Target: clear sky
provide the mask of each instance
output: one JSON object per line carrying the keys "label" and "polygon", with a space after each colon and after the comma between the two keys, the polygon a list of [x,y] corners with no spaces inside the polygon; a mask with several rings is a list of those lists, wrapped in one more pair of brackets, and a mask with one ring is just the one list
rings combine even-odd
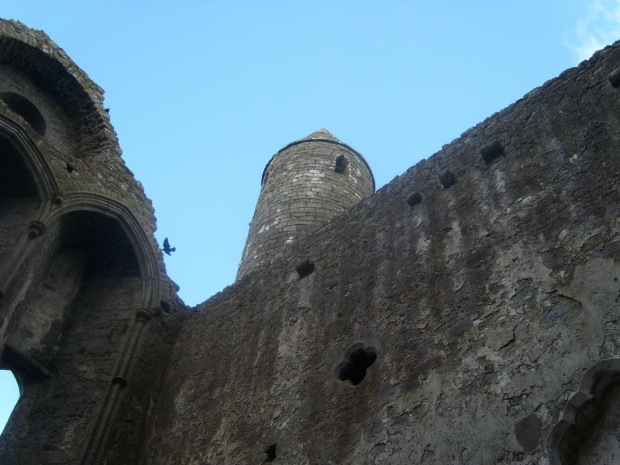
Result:
{"label": "clear sky", "polygon": [[[259,192],[262,170],[273,154],[282,147],[323,127],[366,157],[380,187],[422,159],[427,158],[468,129],[620,37],[620,0],[525,0],[501,3],[496,0],[378,1],[355,0],[305,1],[151,1],[1,0],[0,17],[19,20],[31,28],[42,29],[105,91],[105,103],[119,138],[125,162],[143,184],[154,205],[158,222],[157,238],[161,244],[166,236],[177,251],[165,260],[169,275],[181,286],[180,295],[191,306],[201,302],[233,282]],[[0,430],[17,397],[9,372],[0,372]]]}

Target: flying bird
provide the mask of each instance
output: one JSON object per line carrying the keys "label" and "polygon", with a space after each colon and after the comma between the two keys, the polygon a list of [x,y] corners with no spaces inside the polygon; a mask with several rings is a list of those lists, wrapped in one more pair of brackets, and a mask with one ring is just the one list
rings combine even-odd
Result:
{"label": "flying bird", "polygon": [[165,237],[163,245],[163,250],[167,255],[171,255],[171,252],[173,252],[177,249],[174,247],[171,248],[167,237],[166,239]]}

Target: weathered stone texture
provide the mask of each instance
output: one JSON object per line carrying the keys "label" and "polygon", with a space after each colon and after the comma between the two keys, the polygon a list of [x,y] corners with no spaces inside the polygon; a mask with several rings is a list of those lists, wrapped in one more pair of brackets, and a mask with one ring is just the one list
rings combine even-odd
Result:
{"label": "weathered stone texture", "polygon": [[590,465],[603,465],[620,463],[620,441],[618,441],[617,432],[620,431],[620,418],[617,413],[620,409],[620,386],[616,385],[609,389],[603,400],[603,404],[601,409],[603,413],[596,423],[592,426],[593,430],[587,441],[578,452],[578,459],[577,463],[582,463]]}
{"label": "weathered stone texture", "polygon": [[[0,65],[0,85],[3,92],[11,92],[28,97],[29,99],[44,116],[46,125],[45,140],[58,149],[58,152],[73,158],[77,157],[76,135],[71,122],[58,102],[37,86],[33,84],[30,78],[24,73],[12,66],[6,65]],[[4,100],[0,105],[5,105]]]}
{"label": "weathered stone texture", "polygon": [[[0,368],[12,369],[20,379],[23,392],[0,442],[0,464],[228,464],[273,462],[293,464],[531,464],[614,463],[619,451],[620,326],[618,318],[620,287],[620,162],[620,90],[615,77],[620,66],[620,43],[610,47],[470,130],[375,193],[371,172],[361,156],[324,130],[287,146],[268,163],[238,282],[188,313],[165,272],[161,252],[152,234],[156,226],[152,206],[124,163],[102,102],[102,91],[44,34],[14,22],[0,21],[0,102],[0,164],[11,169],[0,173]],[[31,103],[46,123],[46,132],[28,110]],[[336,164],[343,154],[349,164]]]}
{"label": "weathered stone texture", "polygon": [[159,394],[161,382],[185,306],[176,295],[177,287],[166,275],[162,255],[152,234],[156,227],[152,205],[120,157],[120,149],[103,104],[102,92],[44,33],[28,29],[20,23],[0,20],[0,166],[0,303],[0,368],[13,370],[20,382],[21,397],[0,440],[0,464],[93,464],[109,458],[113,463],[135,463],[151,412]]}
{"label": "weathered stone texture", "polygon": [[109,121],[109,116],[103,107],[103,90],[89,79],[87,75],[43,32],[28,28],[20,22],[3,20],[0,24],[0,64],[10,63],[10,66],[30,76],[40,91],[48,92],[69,118],[76,132],[79,156],[92,156],[109,151],[120,156],[120,150],[115,133]]}
{"label": "weathered stone texture", "polygon": [[[280,260],[249,274],[205,303],[184,326],[177,342],[142,464],[259,463],[266,460],[265,450],[276,443],[277,463],[303,464],[452,463],[501,464],[548,463],[547,439],[585,373],[596,362],[617,356],[620,342],[617,317],[620,288],[619,193],[620,93],[606,79],[620,64],[620,46],[613,47],[528,94],[523,99],[470,130],[428,160],[420,163],[370,197],[292,246]],[[357,386],[338,380],[338,371],[355,344],[376,349],[377,359]],[[304,259],[316,265],[313,273],[301,279],[294,266]],[[445,188],[439,175],[450,170],[454,183]],[[484,158],[480,150],[492,144],[496,151]],[[618,435],[617,424],[601,442]],[[419,194],[418,202],[407,202],[413,193]]]}
{"label": "weathered stone texture", "polygon": [[246,243],[238,273],[237,279],[254,269],[277,260],[290,245],[304,237],[309,232],[323,225],[361,200],[370,196],[374,191],[374,178],[366,161],[360,154],[333,136],[327,130],[322,129],[301,140],[289,144],[273,156],[263,172],[261,191]]}

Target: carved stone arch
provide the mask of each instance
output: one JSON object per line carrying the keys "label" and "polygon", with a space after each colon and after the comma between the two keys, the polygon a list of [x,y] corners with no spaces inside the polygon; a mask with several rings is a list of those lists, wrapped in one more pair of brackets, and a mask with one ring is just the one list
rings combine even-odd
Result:
{"label": "carved stone arch", "polygon": [[[617,412],[608,412],[610,402],[620,402],[620,359],[607,359],[596,364],[584,375],[579,391],[570,398],[561,418],[551,432],[548,441],[549,465],[573,465],[589,463],[579,459],[584,445],[592,446],[594,426],[606,415],[617,417]],[[612,395],[617,399],[609,399]]]}
{"label": "carved stone arch", "polygon": [[[29,435],[25,441],[12,434],[14,440],[5,448],[14,457],[38,456],[40,463],[50,463],[47,457],[51,443],[65,454],[83,458],[82,463],[96,463],[105,446],[121,395],[132,376],[140,346],[153,308],[160,303],[160,274],[156,246],[131,210],[116,200],[90,192],[72,192],[63,197],[63,202],[50,211],[42,220],[49,228],[33,255],[34,278],[20,285],[27,290],[14,300],[16,309],[4,342],[3,356],[0,360],[0,368],[10,368],[27,377],[23,398],[16,407],[16,421],[11,424],[12,430],[28,429]],[[58,409],[52,419],[33,414],[42,403]],[[65,409],[67,386],[72,386],[72,400],[81,413],[77,416],[72,409]],[[71,432],[77,431],[82,440],[76,441]]]}
{"label": "carved stone arch", "polygon": [[0,235],[3,239],[0,255],[0,340],[4,329],[5,323],[10,316],[5,310],[6,305],[2,301],[4,295],[11,286],[32,244],[31,238],[37,237],[43,233],[44,226],[41,220],[53,206],[51,200],[54,191],[58,189],[58,184],[47,161],[25,129],[14,121],[0,114],[0,162],[3,166],[0,176]]}
{"label": "carved stone arch", "polygon": [[10,142],[19,152],[23,161],[29,170],[37,189],[38,194],[43,204],[52,199],[54,193],[58,188],[58,183],[48,163],[36,144],[24,129],[24,128],[0,113],[0,136]]}
{"label": "carved stone arch", "polygon": [[111,218],[116,221],[125,234],[135,252],[142,281],[142,294],[141,301],[139,306],[143,308],[152,308],[158,305],[161,300],[161,286],[160,282],[161,276],[157,257],[152,244],[141,225],[131,210],[125,205],[111,198],[88,192],[74,191],[63,197],[63,203],[46,217],[43,223],[49,223],[62,216],[74,212],[82,211],[98,213]]}
{"label": "carved stone arch", "polygon": [[[75,298],[85,302],[86,296],[97,305],[104,300],[93,297],[93,290],[114,286],[119,297],[116,301],[124,311],[134,312],[138,308],[152,309],[160,302],[159,289],[159,273],[157,259],[145,233],[135,217],[127,207],[112,199],[91,193],[77,192],[67,196],[65,201],[42,220],[48,230],[42,238],[32,242],[36,244],[25,254],[5,297],[0,301],[0,313],[5,316],[0,339],[0,365],[7,366],[17,362],[33,378],[48,373],[55,360],[66,322],[77,318],[73,312]],[[121,308],[112,309],[117,303],[108,308],[117,315]],[[105,291],[112,297],[111,291]]]}

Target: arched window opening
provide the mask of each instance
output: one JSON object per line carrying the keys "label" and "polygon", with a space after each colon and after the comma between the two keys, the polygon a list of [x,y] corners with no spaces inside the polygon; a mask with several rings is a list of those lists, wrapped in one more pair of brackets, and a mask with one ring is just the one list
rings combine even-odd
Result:
{"label": "arched window opening", "polygon": [[343,155],[338,155],[336,159],[335,172],[339,174],[345,174],[345,172],[347,168],[349,163],[345,156]]}
{"label": "arched window opening", "polygon": [[2,392],[2,396],[0,400],[0,433],[3,431],[8,421],[10,416],[16,405],[20,395],[20,387],[16,378],[11,370],[5,369],[0,369],[0,392]]}
{"label": "arched window opening", "polygon": [[[72,199],[65,202],[57,215],[46,221],[46,231],[28,258],[37,261],[36,273],[22,285],[23,291],[13,299],[16,310],[6,334],[0,368],[10,369],[24,380],[22,398],[18,403],[8,427],[10,431],[27,430],[29,435],[5,434],[0,460],[3,464],[12,451],[31,449],[46,456],[40,463],[51,463],[46,458],[61,450],[75,455],[82,452],[73,449],[72,437],[67,433],[82,428],[87,421],[91,425],[105,425],[93,432],[92,451],[104,450],[102,431],[115,420],[94,409],[82,409],[79,416],[73,407],[55,408],[66,405],[66,393],[76,379],[84,379],[84,386],[75,391],[80,406],[99,405],[105,398],[110,386],[110,376],[84,376],[85,370],[89,373],[115,373],[114,379],[124,380],[124,376],[131,373],[127,365],[119,367],[119,360],[132,360],[143,323],[136,320],[136,309],[149,306],[153,295],[151,283],[142,276],[153,269],[150,255],[145,257],[141,235],[131,233],[138,230],[135,219],[108,199],[87,196],[78,203]],[[104,404],[104,410],[118,416],[119,435],[130,438],[136,431],[136,421],[141,421],[134,410],[117,407],[119,397],[114,397]],[[29,399],[45,399],[53,415],[40,415],[40,404]],[[48,444],[59,445],[51,452],[41,449]],[[147,393],[145,411],[152,396]]]}
{"label": "arched window opening", "polygon": [[41,135],[45,135],[46,129],[46,124],[42,115],[36,106],[26,98],[18,94],[11,92],[0,92],[0,99],[8,106],[10,110],[18,114],[27,121],[32,128]]}

